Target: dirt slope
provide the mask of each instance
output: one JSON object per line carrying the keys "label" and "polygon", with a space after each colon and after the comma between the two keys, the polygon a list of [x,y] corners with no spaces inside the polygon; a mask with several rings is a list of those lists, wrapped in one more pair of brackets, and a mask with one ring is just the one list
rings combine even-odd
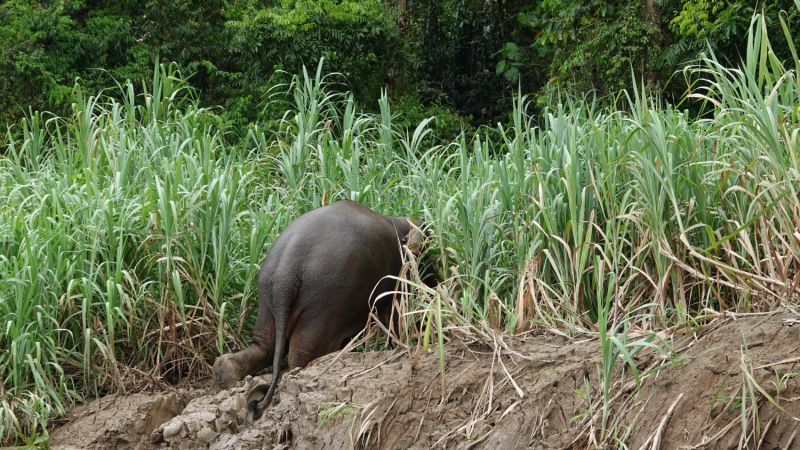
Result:
{"label": "dirt slope", "polygon": [[[406,351],[327,355],[305,369],[284,374],[271,407],[259,421],[251,422],[245,409],[248,391],[269,382],[269,376],[250,378],[232,390],[214,394],[181,391],[144,394],[100,400],[77,410],[73,421],[52,431],[51,448],[106,448],[319,449],[362,448],[408,449],[453,448],[519,449],[586,448],[600,436],[600,397],[597,390],[598,341],[587,337],[570,340],[551,334],[514,339],[500,358],[490,346],[459,341],[446,346],[446,378],[440,382],[438,354],[423,355],[415,369]],[[638,397],[628,375],[611,389],[615,398],[609,417],[609,434],[633,448],[677,449],[708,442],[699,448],[722,449],[737,448],[742,437],[742,404],[746,413],[749,448],[800,449],[800,421],[800,386],[793,374],[800,371],[800,342],[797,315],[774,315],[721,320],[697,333],[675,335],[670,340],[684,362],[643,378]],[[653,351],[636,360],[641,372],[664,362]],[[588,379],[593,402],[584,401],[574,390],[586,390],[584,379]],[[780,405],[782,413],[764,394]],[[750,397],[760,406],[753,409]]]}

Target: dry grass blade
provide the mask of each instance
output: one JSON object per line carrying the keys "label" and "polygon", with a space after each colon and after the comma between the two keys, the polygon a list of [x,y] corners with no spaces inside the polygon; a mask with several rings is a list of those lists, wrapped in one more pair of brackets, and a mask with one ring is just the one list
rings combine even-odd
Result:
{"label": "dry grass blade", "polygon": [[759,450],[762,446],[765,439],[771,427],[775,421],[776,417],[772,417],[767,423],[764,428],[764,430],[760,440],[759,441],[756,447],[756,450]]}
{"label": "dry grass blade", "polygon": [[[749,390],[757,392],[765,399],[783,414],[792,420],[800,423],[800,419],[789,414],[756,380],[754,374],[754,369],[752,365],[752,361],[743,350],[740,361],[740,369],[744,377]],[[780,362],[769,365],[765,365],[764,367],[771,367],[782,363],[784,362]]]}
{"label": "dry grass blade", "polygon": [[661,421],[652,439],[652,446],[649,448],[652,450],[659,450],[660,448],[662,435],[676,407],[683,397],[684,395],[682,392],[675,401],[670,407]]}
{"label": "dry grass blade", "polygon": [[740,423],[741,419],[738,417],[733,420],[727,425],[714,435],[710,437],[703,436],[700,443],[691,446],[687,446],[684,450],[693,450],[706,448],[711,445],[715,444],[732,429],[732,428]]}
{"label": "dry grass blade", "polygon": [[[368,373],[374,370],[399,358],[404,355],[404,353],[395,351],[393,355],[388,355],[384,360],[368,369],[363,370],[350,373],[345,375],[340,379],[339,384],[344,384],[348,379],[359,377]],[[324,370],[327,370],[336,360],[330,362],[330,365]],[[344,348],[341,353],[344,353]],[[323,371],[319,374],[322,375]],[[339,355],[337,355],[338,360]]]}

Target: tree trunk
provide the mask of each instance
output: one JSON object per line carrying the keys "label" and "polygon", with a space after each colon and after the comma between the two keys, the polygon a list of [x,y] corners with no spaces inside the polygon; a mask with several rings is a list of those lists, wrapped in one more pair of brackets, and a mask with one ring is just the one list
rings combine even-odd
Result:
{"label": "tree trunk", "polygon": [[656,0],[644,0],[643,10],[644,20],[649,30],[649,40],[652,48],[647,52],[649,57],[644,62],[644,81],[647,90],[651,92],[659,92],[662,87],[661,73],[659,69],[656,65],[655,57],[659,53],[662,43],[662,31],[661,8]]}

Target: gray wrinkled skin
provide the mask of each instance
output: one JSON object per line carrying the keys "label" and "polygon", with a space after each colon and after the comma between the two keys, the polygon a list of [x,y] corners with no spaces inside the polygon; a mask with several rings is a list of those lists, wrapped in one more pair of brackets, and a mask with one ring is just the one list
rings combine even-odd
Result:
{"label": "gray wrinkled skin", "polygon": [[[240,352],[222,355],[214,363],[214,380],[218,388],[228,389],[245,377],[273,364],[273,380],[263,401],[249,405],[257,419],[269,404],[278,381],[280,361],[287,343],[289,367],[303,367],[316,358],[341,349],[344,343],[363,329],[368,319],[372,298],[394,289],[396,281],[384,277],[398,275],[402,266],[401,245],[406,245],[418,255],[423,234],[411,225],[408,218],[381,215],[356,202],[340,201],[304,214],[289,225],[271,247],[262,265],[258,278],[258,313],[252,344]],[[387,296],[376,303],[378,315],[384,324],[388,324],[391,312],[391,297]]]}

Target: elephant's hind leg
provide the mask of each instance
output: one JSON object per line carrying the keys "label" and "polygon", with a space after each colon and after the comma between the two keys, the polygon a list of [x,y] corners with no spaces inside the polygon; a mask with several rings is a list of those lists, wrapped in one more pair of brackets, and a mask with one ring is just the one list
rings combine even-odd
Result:
{"label": "elephant's hind leg", "polygon": [[236,353],[225,354],[216,359],[213,369],[213,378],[217,389],[229,389],[234,386],[237,382],[265,367],[270,364],[270,356],[258,344],[252,344],[243,350]]}
{"label": "elephant's hind leg", "polygon": [[214,383],[217,389],[230,389],[239,381],[270,365],[274,354],[275,338],[275,321],[266,305],[270,304],[269,289],[259,286],[259,311],[251,345],[236,353],[221,355],[215,362],[213,370]]}
{"label": "elephant's hind leg", "polygon": [[310,326],[303,327],[299,326],[293,331],[289,341],[288,363],[290,368],[307,366],[310,362],[318,358],[327,354],[332,353],[341,349],[344,338],[336,334],[332,335],[324,330]]}

